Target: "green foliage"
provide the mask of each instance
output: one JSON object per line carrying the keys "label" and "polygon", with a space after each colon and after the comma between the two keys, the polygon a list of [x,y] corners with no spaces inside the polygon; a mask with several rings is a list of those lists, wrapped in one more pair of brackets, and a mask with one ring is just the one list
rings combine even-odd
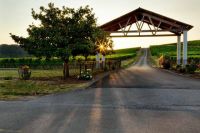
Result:
{"label": "green foliage", "polygon": [[68,62],[71,55],[74,56],[81,54],[85,56],[88,56],[95,44],[97,38],[96,34],[96,30],[99,29],[96,24],[96,18],[94,17],[94,13],[92,13],[92,9],[89,8],[89,6],[81,7],[76,10],[74,8],[62,7],[62,9],[55,7],[53,3],[49,3],[47,8],[40,6],[40,13],[36,13],[32,8],[32,17],[36,20],[38,20],[42,23],[38,26],[34,25],[35,24],[30,25],[28,29],[27,28],[28,33],[28,37],[25,38],[11,34],[12,39],[31,54],[39,58],[45,57],[48,61],[51,57],[56,57],[61,58],[64,62],[64,78],[69,77],[69,69]]}
{"label": "green foliage", "polygon": [[87,70],[82,70],[80,76],[79,74],[78,79],[89,80],[93,79],[92,78],[92,70],[90,69],[85,69]]}
{"label": "green foliage", "polygon": [[104,55],[109,54],[113,52],[113,42],[111,38],[110,36],[109,38],[109,33],[106,32],[101,29],[96,29],[96,35],[95,33],[96,38],[95,45],[96,43],[95,48],[95,52],[98,52]]}
{"label": "green foliage", "polygon": [[170,56],[166,55],[162,55],[159,59],[159,65],[165,69],[169,69],[171,66],[170,62],[171,62]]}
{"label": "green foliage", "polygon": [[187,64],[186,66],[177,65],[176,67],[176,71],[180,72],[181,73],[188,73],[192,74],[197,70],[198,66],[196,64],[192,63],[191,64]]}
{"label": "green foliage", "polygon": [[197,69],[197,65],[193,63],[189,64],[188,63],[185,67],[187,73],[191,73],[191,74],[195,72]]}
{"label": "green foliage", "polygon": [[[174,44],[159,45],[151,46],[150,48],[152,57],[153,56],[160,57],[162,55],[169,55],[170,57],[171,64],[175,64],[176,62],[176,55],[177,47],[176,45],[178,44],[172,43]],[[200,40],[195,40],[197,41],[189,41],[188,44],[188,61],[189,63],[194,62],[195,64],[199,64],[200,60]]]}
{"label": "green foliage", "polygon": [[62,66],[63,63],[61,59],[57,59],[45,60],[40,59],[24,58],[18,58],[14,59],[14,58],[9,59],[5,58],[6,59],[1,59],[0,62],[0,68],[16,68],[23,65],[27,65],[31,67],[31,68],[48,69],[56,68]]}
{"label": "green foliage", "polygon": [[[33,69],[50,69],[61,68],[63,66],[63,62],[62,60],[57,58],[53,58],[49,60],[42,59],[32,58],[1,58],[0,61],[0,68],[18,68],[19,66],[26,65],[30,66]],[[136,52],[140,49],[138,48],[127,48],[129,49],[124,49],[114,50],[113,53],[114,54],[106,55],[106,59],[117,60],[124,60],[135,57],[136,56]],[[84,59],[84,57],[82,56],[77,56],[75,59],[78,61],[83,61]],[[90,56],[89,55],[88,60],[95,60],[95,56]],[[73,58],[70,58],[71,63],[72,62],[74,61]]]}
{"label": "green foliage", "polygon": [[3,78],[5,80],[12,80],[14,78],[12,76],[8,76]]}
{"label": "green foliage", "polygon": [[77,10],[76,10],[72,8],[63,7],[62,9],[55,7],[53,3],[49,3],[48,8],[46,8],[42,6],[40,7],[40,11],[41,12],[37,13],[33,10],[32,11],[32,15],[35,20],[39,20],[42,24],[38,26],[36,26],[33,24],[28,27],[30,28],[27,29],[29,37],[25,38],[21,37],[11,34],[11,36],[15,42],[19,43],[21,47],[25,48],[29,53],[35,55],[35,56],[40,58],[44,56],[48,59],[52,57],[58,57],[64,60],[64,61],[68,61],[71,54],[71,49],[75,48],[77,48],[73,46],[79,43],[79,44],[83,42],[85,43],[90,41],[92,33],[92,29],[96,26],[96,20],[94,16],[88,6],[84,7],[85,8],[81,7]]}

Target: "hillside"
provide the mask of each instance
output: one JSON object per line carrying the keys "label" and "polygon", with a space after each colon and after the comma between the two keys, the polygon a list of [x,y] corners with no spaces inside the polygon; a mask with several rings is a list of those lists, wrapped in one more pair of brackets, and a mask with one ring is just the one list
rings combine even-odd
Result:
{"label": "hillside", "polygon": [[[167,55],[171,56],[176,57],[177,44],[173,43],[170,44],[156,45],[154,45],[150,46],[150,48],[152,56],[158,56],[158,57],[162,55]],[[189,41],[188,44],[188,57],[191,58],[200,58],[200,40],[196,40],[194,41]]]}

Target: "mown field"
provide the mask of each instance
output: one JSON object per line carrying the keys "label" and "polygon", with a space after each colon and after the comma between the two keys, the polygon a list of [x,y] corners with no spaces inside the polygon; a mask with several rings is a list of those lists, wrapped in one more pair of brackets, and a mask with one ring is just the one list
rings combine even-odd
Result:
{"label": "mown field", "polygon": [[[156,45],[150,47],[150,48],[152,56],[155,56],[160,57],[162,55],[168,55],[172,57],[176,58],[177,44],[173,43],[174,44],[170,44]],[[195,40],[197,41],[189,41],[188,44],[188,58],[195,58],[200,59],[200,40]]]}

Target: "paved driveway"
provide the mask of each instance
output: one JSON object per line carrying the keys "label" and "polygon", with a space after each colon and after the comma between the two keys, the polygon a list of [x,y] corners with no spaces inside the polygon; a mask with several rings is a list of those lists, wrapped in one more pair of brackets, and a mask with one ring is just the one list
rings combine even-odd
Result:
{"label": "paved driveway", "polygon": [[16,101],[10,102],[0,101],[0,133],[16,133],[20,132],[27,133],[200,133],[200,80],[191,79],[152,68],[147,64],[147,51],[144,49],[144,54],[136,64],[129,68],[118,72],[113,73],[94,84],[86,90],[80,91],[76,91],[64,94],[59,94],[46,96],[30,101]]}

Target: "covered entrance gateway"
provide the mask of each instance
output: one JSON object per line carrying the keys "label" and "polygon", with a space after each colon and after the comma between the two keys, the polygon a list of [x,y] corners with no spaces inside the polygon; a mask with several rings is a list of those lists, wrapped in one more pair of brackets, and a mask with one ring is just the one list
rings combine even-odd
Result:
{"label": "covered entrance gateway", "polygon": [[[181,36],[183,33],[183,55],[182,64],[185,65],[187,64],[187,44],[188,46],[187,39],[187,33],[193,26],[184,23],[164,16],[141,8],[139,8],[135,10],[126,14],[107,23],[101,26],[101,28],[105,31],[109,32],[111,37],[154,37],[173,36],[177,36],[177,64],[181,64]],[[131,28],[134,23],[136,26],[136,30],[132,30],[132,28]],[[144,29],[144,25],[145,23],[147,28],[148,26],[148,30]]]}

